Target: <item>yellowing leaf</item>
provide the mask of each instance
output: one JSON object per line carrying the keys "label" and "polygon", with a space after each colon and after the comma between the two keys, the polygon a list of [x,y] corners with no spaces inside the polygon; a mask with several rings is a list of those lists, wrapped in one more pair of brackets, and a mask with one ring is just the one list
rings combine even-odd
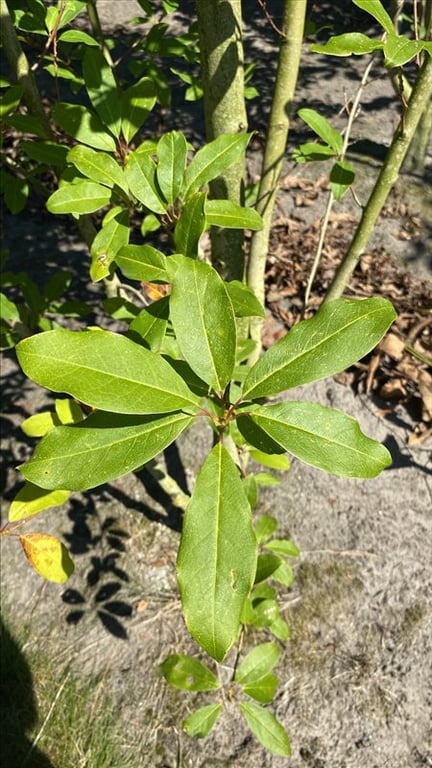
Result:
{"label": "yellowing leaf", "polygon": [[27,558],[35,570],[45,579],[58,583],[64,583],[74,571],[74,565],[66,548],[61,541],[51,535],[40,533],[28,533],[20,536],[19,538]]}
{"label": "yellowing leaf", "polygon": [[70,495],[70,491],[66,490],[60,490],[50,491],[43,489],[27,481],[24,486],[20,489],[11,504],[9,510],[8,518],[9,522],[15,522],[21,519],[29,517],[55,506],[60,506],[67,500]]}

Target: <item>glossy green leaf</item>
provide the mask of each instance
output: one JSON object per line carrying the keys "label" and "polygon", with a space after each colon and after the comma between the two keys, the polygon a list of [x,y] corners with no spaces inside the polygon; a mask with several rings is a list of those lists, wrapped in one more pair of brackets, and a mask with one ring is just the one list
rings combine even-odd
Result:
{"label": "glossy green leaf", "polygon": [[96,39],[87,33],[81,30],[74,29],[70,29],[63,32],[58,38],[58,42],[64,42],[78,44],[82,43],[86,45],[97,47],[100,46]]}
{"label": "glossy green leaf", "polygon": [[266,709],[252,702],[241,701],[240,706],[241,710],[250,729],[259,742],[267,749],[274,754],[282,756],[290,756],[291,752],[289,739],[287,734],[282,726],[273,715]]}
{"label": "glossy green leaf", "polygon": [[77,104],[57,103],[53,108],[53,116],[58,125],[69,135],[76,139],[79,142],[94,148],[113,153],[116,149],[116,143],[113,137],[104,127],[98,117],[83,105]]}
{"label": "glossy green leaf", "polygon": [[83,175],[96,182],[111,188],[117,186],[128,194],[128,187],[121,167],[112,156],[106,153],[94,150],[85,146],[77,145],[68,152],[67,161],[75,166]]}
{"label": "glossy green leaf", "polygon": [[151,79],[147,77],[143,77],[121,94],[121,127],[123,136],[127,144],[131,142],[146,120],[154,106],[156,99],[155,85]]}
{"label": "glossy green leaf", "polygon": [[28,482],[23,486],[18,492],[12,502],[9,509],[8,518],[9,522],[14,522],[40,513],[40,512],[53,507],[60,506],[70,497],[70,491],[60,490],[48,491]]}
{"label": "glossy green leaf", "polygon": [[343,143],[343,137],[338,131],[334,129],[326,118],[314,110],[309,108],[298,109],[298,115],[316,134],[338,154],[342,151]]}
{"label": "glossy green leaf", "polygon": [[182,254],[187,257],[196,258],[199,252],[199,241],[206,227],[206,218],[204,212],[204,208],[206,193],[200,192],[190,197],[183,206],[180,217],[177,222],[174,232],[174,241],[177,252]]}
{"label": "glossy green leaf", "polygon": [[98,410],[84,421],[72,426],[61,426],[54,429],[41,440],[29,462],[20,466],[20,471],[27,480],[43,488],[52,489],[87,490],[112,480],[139,468],[166,448],[192,423],[193,418],[182,413],[171,413],[164,416],[135,416],[107,413]]}
{"label": "glossy green leaf", "polygon": [[111,197],[111,190],[92,181],[84,181],[74,184],[68,184],[55,191],[50,197],[47,202],[47,207],[48,211],[54,214],[63,214],[68,213],[81,214],[92,213],[109,204]]}
{"label": "glossy green leaf", "polygon": [[183,725],[184,730],[191,736],[202,738],[206,737],[215,724],[222,711],[222,704],[209,704],[195,711],[184,720]]}
{"label": "glossy green leaf", "polygon": [[242,685],[243,693],[263,704],[269,704],[274,698],[279,680],[275,674],[270,673],[259,679],[251,683]]}
{"label": "glossy green leaf", "polygon": [[242,206],[231,201],[227,200],[206,200],[205,211],[207,226],[215,226],[225,228],[232,228],[258,230],[262,229],[262,221],[261,217],[255,209]]}
{"label": "glossy green leaf", "polygon": [[361,33],[356,32],[352,32],[331,37],[325,44],[312,44],[309,49],[313,52],[337,56],[362,55],[370,53],[383,47],[383,41],[375,40]]}
{"label": "glossy green leaf", "polygon": [[60,540],[53,536],[43,533],[28,533],[20,535],[19,539],[27,558],[32,566],[43,578],[56,583],[64,583],[69,577],[73,573],[74,565],[66,548]]}
{"label": "glossy green leaf", "polygon": [[231,165],[241,158],[245,151],[250,135],[242,133],[223,134],[207,144],[196,153],[185,172],[182,188],[182,195],[184,199],[197,192],[210,181],[216,178]]}
{"label": "glossy green leaf", "polygon": [[373,16],[388,34],[392,34],[394,31],[394,27],[392,19],[384,8],[380,0],[353,0],[353,3],[358,7]]}
{"label": "glossy green leaf", "polygon": [[265,317],[265,310],[253,292],[253,291],[240,281],[234,280],[224,284],[233,305],[234,312],[237,317],[248,317],[252,316]]}
{"label": "glossy green leaf", "polygon": [[236,344],[236,326],[233,308],[224,283],[215,269],[205,263],[181,256],[172,256],[167,259],[167,266],[173,285],[170,301],[171,318],[178,343],[184,357],[192,369],[198,376],[220,392],[224,390],[231,378],[235,366]]}
{"label": "glossy green leaf", "polygon": [[169,203],[173,203],[177,198],[180,192],[187,159],[187,143],[183,134],[179,131],[171,131],[161,137],[158,143],[157,148],[158,163],[157,168],[157,177],[158,183],[165,200]]}
{"label": "glossy green leaf", "polygon": [[387,35],[383,48],[385,60],[385,65],[387,68],[400,67],[407,63],[420,53],[424,46],[423,41],[411,40],[403,36],[399,36],[394,33],[391,35]]}
{"label": "glossy green leaf", "polygon": [[269,436],[256,422],[252,420],[248,412],[245,414],[240,414],[236,421],[237,426],[241,434],[249,445],[261,452],[268,455],[277,455],[285,453],[285,449]]}
{"label": "glossy green leaf", "polygon": [[186,655],[176,654],[168,657],[160,666],[161,671],[168,683],[180,689],[191,691],[210,691],[219,689],[221,685],[220,681],[210,669],[197,659]]}
{"label": "glossy green leaf", "polygon": [[104,220],[102,227],[96,235],[92,243],[90,251],[92,260],[90,268],[90,277],[94,283],[108,276],[110,272],[110,266],[119,251],[124,247],[126,247],[129,239],[129,216],[127,211],[123,210],[113,217],[109,217],[107,224]]}
{"label": "glossy green leaf", "polygon": [[119,139],[121,126],[121,111],[120,100],[114,75],[102,52],[99,48],[87,47],[82,61],[84,81],[89,98],[102,123]]}
{"label": "glossy green leaf", "polygon": [[336,200],[340,200],[353,183],[355,178],[355,172],[353,168],[348,162],[339,161],[334,164],[330,174],[330,186],[333,194]]}
{"label": "glossy green leaf", "polygon": [[25,339],[17,346],[17,353],[20,364],[27,376],[39,384],[57,392],[64,392],[95,408],[118,413],[133,414],[165,413],[181,409],[191,409],[196,411],[200,404],[200,399],[193,394],[165,360],[124,336],[101,330],[88,330],[81,332],[62,330],[54,330]]}
{"label": "glossy green leaf", "polygon": [[160,198],[157,192],[155,182],[156,166],[149,154],[145,153],[130,152],[128,156],[125,171],[126,180],[131,192],[139,202],[143,203],[147,208],[155,213],[165,213],[166,205]]}
{"label": "glossy green leaf", "polygon": [[159,352],[166,331],[169,312],[169,296],[162,298],[146,307],[145,307],[129,325],[128,336],[139,343],[142,343],[154,352]]}
{"label": "glossy green leaf", "polygon": [[305,462],[336,476],[357,477],[374,477],[391,464],[391,456],[385,447],[362,433],[357,421],[341,411],[314,403],[292,402],[285,402],[256,409],[251,417],[265,431],[276,440],[290,453]]}
{"label": "glossy green leaf", "polygon": [[256,568],[256,541],[251,522],[251,512],[238,469],[222,444],[218,443],[207,457],[198,475],[190,502],[185,513],[181,540],[177,562],[178,578],[184,615],[189,632],[204,650],[217,661],[221,661],[238,637],[242,607],[253,582]]}
{"label": "glossy green leaf", "polygon": [[279,616],[271,622],[267,628],[273,635],[275,637],[282,642],[286,642],[290,636],[289,628],[286,622]]}
{"label": "glossy green leaf", "polygon": [[318,313],[312,319],[300,322],[284,337],[270,348],[250,370],[244,384],[243,399],[266,397],[300,385],[330,376],[343,370],[366,355],[380,340],[397,315],[391,303],[381,297],[362,300],[337,299],[322,306]]}
{"label": "glossy green leaf", "polygon": [[68,0],[64,8],[60,19],[59,28],[64,27],[72,21],[86,8],[87,4],[84,0]]}
{"label": "glossy green leaf", "polygon": [[237,669],[235,676],[235,681],[242,684],[254,682],[260,679],[271,672],[280,659],[280,651],[276,643],[268,642],[259,645],[252,649],[242,661]]}
{"label": "glossy green leaf", "polygon": [[159,281],[168,282],[168,277],[166,269],[166,257],[162,252],[148,245],[129,245],[120,249],[116,257],[116,262],[125,276],[131,279],[150,282]]}

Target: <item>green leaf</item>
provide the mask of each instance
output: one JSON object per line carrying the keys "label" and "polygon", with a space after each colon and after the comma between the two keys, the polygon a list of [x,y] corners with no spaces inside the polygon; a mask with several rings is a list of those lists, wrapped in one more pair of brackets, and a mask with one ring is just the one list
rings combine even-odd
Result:
{"label": "green leaf", "polygon": [[255,583],[257,584],[269,578],[279,567],[283,561],[280,557],[272,553],[263,553],[258,556],[256,573],[255,576]]}
{"label": "green leaf", "polygon": [[158,143],[157,148],[158,163],[157,168],[157,180],[162,193],[166,201],[171,204],[176,200],[180,192],[182,182],[186,164],[187,154],[187,143],[183,134],[179,131],[171,131],[161,137]]}
{"label": "green leaf", "polygon": [[253,626],[261,628],[269,628],[273,623],[279,619],[279,608],[276,600],[264,598],[264,599],[253,601],[253,614],[249,621]]}
{"label": "green leaf", "polygon": [[40,123],[38,119],[26,114],[16,114],[8,117],[5,121],[10,126],[15,128],[22,133],[32,134],[40,138],[45,139],[49,137],[46,130]]}
{"label": "green leaf", "polygon": [[147,77],[143,77],[121,94],[121,115],[122,119],[121,126],[123,136],[127,144],[130,143],[144,123],[154,106],[156,99],[155,85],[151,79]]}
{"label": "green leaf", "polygon": [[210,691],[219,689],[221,684],[216,675],[197,659],[186,655],[175,654],[168,657],[160,666],[162,673],[169,684],[181,689],[191,691]]}
{"label": "green leaf", "polygon": [[290,756],[291,752],[289,739],[287,734],[283,727],[271,713],[266,709],[252,702],[240,701],[240,707],[242,712],[250,729],[259,742],[267,749],[274,754],[282,756]]}
{"label": "green leaf", "polygon": [[330,174],[330,186],[336,200],[340,200],[349,188],[351,187],[355,177],[355,173],[353,167],[347,162],[338,161],[334,165]]}
{"label": "green leaf", "polygon": [[170,301],[171,318],[177,340],[183,356],[198,376],[220,392],[224,390],[231,378],[235,366],[236,344],[236,328],[234,312],[224,283],[215,269],[208,265],[183,256],[170,256],[166,263],[173,285]]}
{"label": "green leaf", "polygon": [[16,495],[9,508],[8,521],[13,522],[35,515],[47,509],[61,505],[66,502],[70,495],[70,491],[60,490],[48,491],[37,486],[31,483],[27,482]]}
{"label": "green leaf", "polygon": [[116,150],[116,144],[112,135],[106,131],[102,123],[97,116],[83,105],[75,104],[57,103],[53,108],[53,116],[56,122],[66,133],[74,138],[79,142],[104,151],[113,152]]}
{"label": "green leaf", "polygon": [[50,431],[39,443],[32,458],[18,468],[25,478],[43,488],[53,489],[86,490],[103,484],[137,469],[161,452],[177,438],[179,434],[191,425],[193,418],[182,413],[171,413],[164,416],[130,416],[99,411],[91,415],[84,421],[72,426],[60,426]]}
{"label": "green leaf", "polygon": [[208,226],[214,226],[226,228],[231,228],[257,230],[262,229],[262,220],[257,211],[252,208],[242,206],[229,200],[207,200],[205,208],[206,222]]}
{"label": "green leaf", "polygon": [[165,335],[169,313],[169,297],[167,296],[145,307],[129,325],[128,336],[139,343],[143,343],[154,352],[158,352],[160,348]]}
{"label": "green leaf", "polygon": [[337,153],[340,154],[343,147],[343,137],[338,131],[333,128],[327,119],[314,110],[309,108],[302,108],[304,109],[299,109],[297,113],[302,120],[327,144]]}
{"label": "green leaf", "polygon": [[394,32],[388,35],[384,43],[383,49],[385,60],[385,65],[387,68],[400,67],[407,63],[420,53],[424,46],[423,41],[410,40],[405,37],[396,35]]}
{"label": "green leaf", "polygon": [[85,146],[77,145],[68,152],[67,161],[75,166],[83,175],[96,182],[111,188],[117,186],[127,194],[129,191],[122,169],[113,157],[103,152],[97,151]]}
{"label": "green leaf", "polygon": [[68,0],[62,13],[60,21],[59,28],[61,28],[68,24],[73,20],[86,8],[87,4],[84,0]]}
{"label": "green leaf", "polygon": [[129,235],[129,216],[127,211],[122,210],[116,215],[105,222],[100,230],[96,235],[91,246],[91,253],[92,261],[90,269],[90,275],[93,282],[96,282],[106,277],[110,272],[110,266],[121,248],[127,246]]}
{"label": "green leaf", "polygon": [[107,62],[100,48],[88,47],[85,52],[82,62],[83,66],[83,75],[87,92],[90,100],[99,117],[104,125],[118,138],[120,137],[121,123],[121,111],[120,100],[116,82],[111,68]]}
{"label": "green leaf", "polygon": [[392,34],[394,31],[394,27],[392,19],[384,8],[380,0],[353,0],[353,3],[358,7],[373,16],[388,34]]}
{"label": "green leaf", "polygon": [[131,279],[150,282],[159,281],[168,282],[168,277],[166,269],[166,257],[162,252],[148,245],[129,245],[121,248],[116,257],[116,262],[125,276]]}
{"label": "green leaf", "polygon": [[226,289],[233,305],[234,312],[237,317],[248,317],[252,316],[265,317],[265,312],[263,307],[253,292],[253,291],[240,281],[236,280],[233,280],[225,284]]}
{"label": "green leaf", "polygon": [[300,385],[327,377],[343,370],[366,355],[380,340],[396,316],[393,306],[382,297],[363,300],[337,299],[322,306],[317,314],[312,319],[300,322],[284,337],[270,348],[250,370],[244,384],[243,399],[266,397]]}
{"label": "green leaf", "polygon": [[87,33],[81,30],[74,29],[70,29],[63,32],[58,38],[58,42],[64,42],[78,44],[82,43],[86,45],[97,47],[100,45],[95,38],[91,36]]}
{"label": "green leaf", "polygon": [[204,206],[206,193],[200,192],[189,198],[183,206],[180,217],[176,225],[174,232],[174,241],[177,252],[192,258],[196,258],[199,252],[199,241],[206,227],[206,218],[204,212]]}
{"label": "green leaf", "polygon": [[4,200],[9,210],[13,214],[20,213],[25,207],[27,203],[29,192],[29,185],[25,179],[13,176],[5,171],[2,171],[2,191],[4,196]]}
{"label": "green leaf", "polygon": [[289,638],[290,634],[288,625],[279,615],[271,622],[267,628],[274,636],[282,642],[286,642]]}
{"label": "green leaf", "polygon": [[252,649],[243,660],[237,669],[235,676],[235,682],[242,684],[256,682],[273,670],[273,669],[278,662],[280,657],[280,651],[278,646],[272,642],[267,642],[259,645]]}
{"label": "green leaf", "polygon": [[256,541],[251,522],[251,512],[238,469],[222,444],[218,443],[206,459],[198,475],[190,502],[185,513],[181,540],[177,562],[178,579],[184,615],[189,632],[204,650],[217,661],[221,661],[238,637],[242,607],[253,582],[256,568]]}
{"label": "green leaf", "polygon": [[287,587],[292,586],[294,579],[294,573],[292,568],[289,564],[284,561],[282,561],[279,566],[272,574],[271,578],[275,581]]}
{"label": "green leaf", "polygon": [[0,102],[0,116],[2,119],[11,113],[14,112],[19,105],[20,104],[23,92],[23,85],[19,84],[8,87],[3,95],[2,93],[2,98]]}
{"label": "green leaf", "polygon": [[331,37],[324,45],[320,44],[312,44],[309,49],[313,52],[337,56],[361,55],[370,53],[383,47],[383,41],[374,40],[363,34],[357,32],[353,32]]}
{"label": "green leaf", "polygon": [[268,454],[253,448],[250,452],[251,458],[255,461],[267,467],[281,471],[290,469],[290,464],[289,460],[285,455],[277,454]]}
{"label": "green leaf", "polygon": [[247,695],[263,704],[268,704],[273,700],[279,680],[275,674],[271,673],[249,684],[242,685],[243,693]]}
{"label": "green leaf", "polygon": [[128,156],[125,171],[125,176],[131,192],[139,202],[143,203],[149,210],[160,214],[165,213],[166,206],[157,193],[155,183],[156,165],[147,153],[130,152]]}
{"label": "green leaf", "polygon": [[20,364],[27,376],[39,384],[55,391],[67,393],[94,408],[126,414],[140,414],[165,413],[184,408],[196,411],[201,400],[194,395],[164,359],[123,336],[100,330],[88,330],[81,332],[62,330],[54,330],[25,339],[17,346],[17,353]]}
{"label": "green leaf", "polygon": [[186,198],[197,192],[210,181],[214,179],[222,173],[231,165],[241,158],[249,141],[250,134],[241,133],[231,134],[226,133],[208,143],[197,152],[185,172],[182,187],[182,198]]}
{"label": "green leaf", "polygon": [[256,409],[251,417],[265,431],[276,440],[290,453],[305,462],[336,476],[357,477],[374,477],[391,464],[391,456],[385,447],[362,433],[357,421],[341,411],[314,403],[292,402],[285,402]]}
{"label": "green leaf", "polygon": [[300,552],[298,548],[292,541],[284,539],[277,539],[275,540],[271,540],[264,544],[265,548],[270,550],[276,553],[283,555],[287,557],[300,557]]}
{"label": "green leaf", "polygon": [[285,454],[285,449],[275,441],[251,419],[248,411],[246,414],[238,413],[238,417],[236,423],[241,434],[249,444],[262,453],[269,455]]}
{"label": "green leaf", "polygon": [[34,414],[23,421],[21,425],[22,432],[30,437],[42,437],[48,432],[56,426],[59,426],[60,422],[55,413],[50,411]]}
{"label": "green leaf", "polygon": [[254,527],[255,533],[258,543],[262,543],[271,537],[276,530],[278,526],[277,520],[271,516],[263,514],[259,517]]}
{"label": "green leaf", "polygon": [[329,159],[329,157],[333,157],[338,154],[336,151],[327,145],[323,145],[316,142],[307,142],[294,149],[291,155],[291,159],[295,162],[300,163],[319,161],[324,161]]}
{"label": "green leaf", "polygon": [[55,399],[55,412],[61,424],[78,423],[84,419],[84,414],[77,402],[69,398]]}
{"label": "green leaf", "polygon": [[81,214],[92,213],[109,204],[111,197],[111,190],[93,181],[83,181],[75,184],[68,184],[55,191],[49,198],[46,205],[49,212],[56,214],[63,214],[68,213]]}
{"label": "green leaf", "polygon": [[194,736],[200,738],[206,737],[215,724],[222,711],[222,704],[211,704],[200,708],[187,717],[183,722],[183,728],[190,736]]}

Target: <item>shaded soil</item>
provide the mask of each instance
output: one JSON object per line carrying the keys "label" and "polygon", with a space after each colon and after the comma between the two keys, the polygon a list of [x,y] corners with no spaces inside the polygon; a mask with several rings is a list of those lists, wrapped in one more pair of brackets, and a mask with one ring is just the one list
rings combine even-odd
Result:
{"label": "shaded soil", "polygon": [[[273,757],[259,747],[235,712],[229,709],[208,739],[194,742],[181,732],[180,722],[203,697],[195,700],[165,686],[157,667],[169,652],[198,652],[183,626],[175,579],[175,561],[182,516],[144,470],[72,498],[62,510],[47,513],[31,527],[60,534],[69,547],[77,568],[65,588],[44,582],[30,570],[16,541],[2,541],[2,591],[16,623],[27,622],[31,630],[29,642],[45,644],[62,668],[67,662],[80,675],[103,671],[117,703],[121,733],[119,746],[135,768],[209,768],[213,766],[314,768],[418,768],[432,766],[432,574],[429,543],[432,539],[432,473],[429,400],[420,379],[427,367],[393,340],[342,378],[311,385],[289,394],[345,410],[359,420],[363,431],[386,444],[394,459],[392,467],[370,482],[333,478],[295,461],[279,485],[262,491],[259,511],[278,518],[280,535],[292,538],[302,551],[293,588],[281,594],[283,614],[291,628],[291,640],[281,645],[282,659],[277,671],[282,682],[272,708],[291,735],[293,755],[289,760]],[[432,225],[426,203],[430,198],[431,155],[426,177],[404,176],[393,194],[348,292],[349,296],[384,295],[394,301],[399,316],[393,335],[428,357],[431,353],[430,313],[431,309],[430,252]],[[267,274],[268,294],[267,346],[298,321],[326,200],[326,183],[321,169],[292,165],[288,162],[276,213]],[[3,356],[3,516],[21,481],[14,467],[30,455],[33,443],[18,428],[23,418],[52,404],[52,396],[24,379],[11,352]],[[8,246],[30,272],[40,269],[35,255],[44,254],[44,271],[59,260],[76,275],[76,291],[83,292],[81,264],[88,258],[72,227],[34,207],[30,217],[7,232]],[[356,127],[357,150],[350,158],[358,171],[357,193],[363,200],[378,168],[377,148],[386,146],[398,116],[398,105],[386,79],[374,80]],[[335,116],[357,82],[361,67],[357,60],[335,70],[328,60],[306,56],[298,100]],[[309,306],[316,308],[360,214],[356,200],[347,196],[335,210]],[[269,95],[267,67],[276,43],[275,35],[255,4],[251,4],[249,40],[263,97],[251,110],[252,127],[260,129]],[[208,428],[195,426],[164,459],[182,487],[189,489],[212,440]],[[196,141],[202,124],[193,112],[175,116]],[[125,0],[114,5],[119,23],[132,17],[138,5]],[[249,171],[252,181],[258,172],[259,140],[252,147]],[[113,23],[114,4],[99,0],[103,23]],[[101,289],[91,288],[96,321]],[[297,142],[302,125],[294,121],[292,143]],[[370,155],[360,141],[374,135]]]}

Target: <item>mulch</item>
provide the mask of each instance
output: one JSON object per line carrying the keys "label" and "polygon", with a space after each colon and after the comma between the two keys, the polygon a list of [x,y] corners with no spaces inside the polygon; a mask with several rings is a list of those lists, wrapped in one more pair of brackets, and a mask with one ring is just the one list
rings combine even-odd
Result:
{"label": "mulch", "polygon": [[[338,381],[353,387],[355,391],[378,397],[383,415],[401,405],[409,411],[414,427],[408,439],[408,445],[423,445],[432,437],[432,279],[418,277],[414,272],[396,261],[383,245],[365,252],[345,293],[347,297],[363,298],[380,295],[391,301],[397,312],[397,319],[380,345],[356,365],[336,377]],[[266,275],[268,313],[264,331],[264,346],[267,348],[303,318],[311,317],[321,304],[341,257],[345,252],[353,234],[358,217],[348,212],[331,215],[321,260],[315,278],[307,308],[304,304],[305,291],[321,231],[321,219],[306,224],[301,218],[280,217],[274,221]],[[382,215],[397,219],[399,236],[408,240],[418,235],[421,223],[402,201],[397,199],[384,209]],[[297,206],[307,205],[319,191],[319,183],[308,182],[295,192]]]}

